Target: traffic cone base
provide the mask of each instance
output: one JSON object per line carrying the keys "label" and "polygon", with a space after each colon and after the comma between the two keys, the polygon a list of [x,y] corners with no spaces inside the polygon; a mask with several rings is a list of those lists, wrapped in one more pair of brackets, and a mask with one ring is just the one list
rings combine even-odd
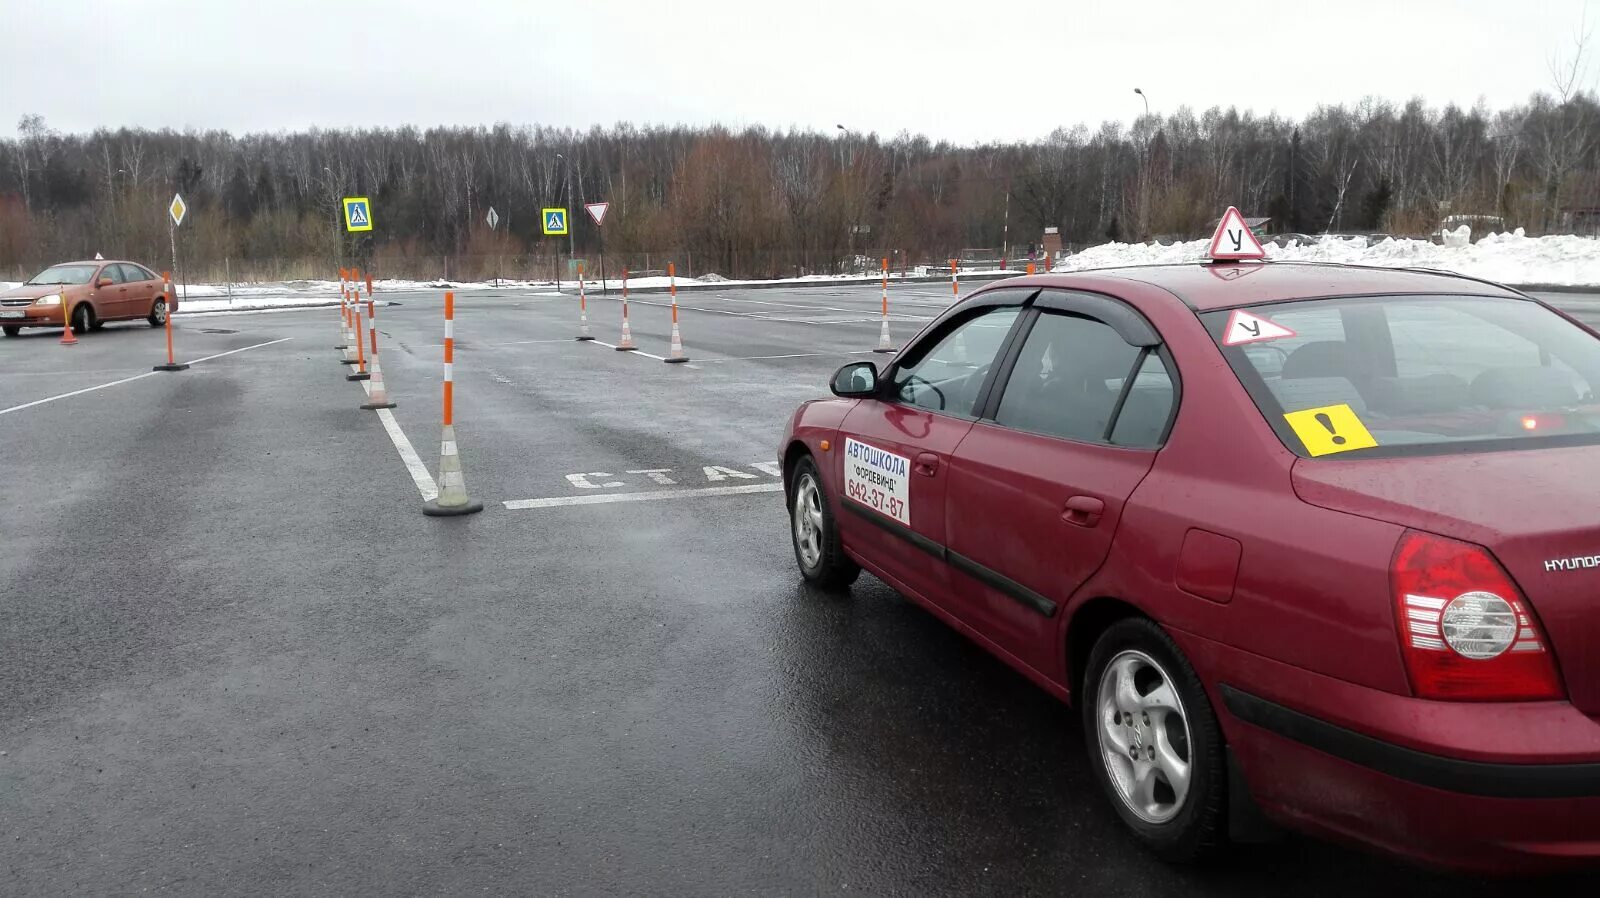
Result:
{"label": "traffic cone base", "polygon": [[633,337],[629,320],[625,317],[623,320],[622,333],[619,342],[614,348],[618,351],[633,351],[637,349]]}
{"label": "traffic cone base", "polygon": [[424,504],[424,514],[430,516],[457,516],[475,513],[483,510],[482,503],[470,498],[466,493],[453,424],[443,426],[439,475],[439,497]]}
{"label": "traffic cone base", "polygon": [[889,329],[889,324],[887,314],[881,318],[880,336],[878,345],[874,348],[873,352],[880,353],[892,353],[896,351],[892,345]]}
{"label": "traffic cone base", "polygon": [[348,381],[364,381],[370,379],[370,374],[365,372],[353,372],[346,375],[345,379]]}
{"label": "traffic cone base", "polygon": [[70,325],[64,325],[63,332],[60,341],[61,345],[73,346],[77,344],[78,340]]}
{"label": "traffic cone base", "polygon": [[372,410],[396,407],[396,403],[390,400],[387,393],[386,387],[378,357],[374,355],[371,366],[368,401],[360,406],[364,410]]}
{"label": "traffic cone base", "polygon": [[684,353],[679,328],[675,320],[671,331],[669,356],[662,360],[667,363],[685,363],[690,360]]}
{"label": "traffic cone base", "polygon": [[168,364],[161,364],[153,366],[152,370],[157,371],[170,372],[186,370],[191,366],[186,363],[170,363]]}

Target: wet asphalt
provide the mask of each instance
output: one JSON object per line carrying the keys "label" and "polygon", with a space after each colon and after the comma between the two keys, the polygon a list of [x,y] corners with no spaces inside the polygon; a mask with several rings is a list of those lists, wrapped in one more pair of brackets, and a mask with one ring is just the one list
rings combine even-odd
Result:
{"label": "wet asphalt", "polygon": [[[469,493],[489,507],[473,518],[431,519],[395,445],[336,360],[334,310],[179,317],[175,333],[180,360],[244,349],[176,373],[140,377],[164,352],[159,331],[116,324],[65,349],[51,330],[0,344],[0,795],[0,893],[716,895],[1336,895],[1373,892],[1460,896],[1518,888],[1434,874],[1292,835],[1204,869],[1166,867],[1128,839],[1093,781],[1073,713],[868,575],[845,597],[809,591],[796,575],[779,492],[510,510],[505,501],[777,483],[772,469],[782,425],[799,401],[823,394],[828,372],[876,344],[875,288],[702,291],[681,297],[687,366],[611,350],[621,321],[614,297],[590,301],[591,343],[578,343],[575,298],[504,291],[462,293],[457,301],[457,425]],[[441,296],[394,294],[378,318],[397,425],[430,470],[439,462]],[[950,300],[937,284],[893,289],[897,343]],[[641,350],[667,354],[667,296],[652,293],[630,307]],[[1599,319],[1600,297],[1562,296],[1557,301]],[[7,413],[5,409],[126,378],[137,379]],[[1594,879],[1559,884],[1592,892]]]}

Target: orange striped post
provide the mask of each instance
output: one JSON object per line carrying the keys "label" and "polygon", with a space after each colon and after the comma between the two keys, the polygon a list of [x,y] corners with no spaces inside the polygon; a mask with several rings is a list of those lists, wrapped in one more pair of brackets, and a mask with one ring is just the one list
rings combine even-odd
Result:
{"label": "orange striped post", "polygon": [[675,269],[675,263],[669,261],[668,265],[669,281],[669,289],[671,297],[671,311],[672,321],[671,325],[669,354],[663,361],[667,363],[684,363],[690,360],[684,353],[679,327],[678,314],[678,306],[676,298]]}
{"label": "orange striped post", "polygon": [[371,363],[368,390],[368,401],[360,406],[363,410],[373,410],[397,407],[389,397],[380,362],[376,323],[376,305],[372,296],[372,280],[369,273],[366,278],[367,292],[367,307],[369,330]]}
{"label": "orange striped post", "polygon": [[346,381],[364,381],[370,378],[366,362],[365,342],[362,325],[362,313],[359,290],[359,272],[352,270],[350,293],[352,298],[351,304],[353,325],[352,331],[354,339],[356,370],[346,375]]}
{"label": "orange striped post", "polygon": [[580,260],[578,264],[578,275],[580,290],[580,334],[576,337],[577,341],[591,341],[595,338],[590,335],[586,311],[586,288],[584,278],[584,263]]}
{"label": "orange striped post", "polygon": [[58,303],[63,317],[63,331],[59,343],[65,346],[75,346],[78,341],[73,332],[71,322],[72,310],[68,303],[67,293],[63,288],[59,293]]}
{"label": "orange striped post", "polygon": [[959,297],[959,290],[957,274],[958,270],[958,260],[952,258],[949,260],[952,270],[952,290],[953,296]]}
{"label": "orange striped post", "polygon": [[1045,272],[1047,273],[1051,272],[1053,265],[1053,254],[1047,251],[1045,255]]}
{"label": "orange striped post", "polygon": [[189,368],[188,364],[175,362],[171,317],[171,304],[170,299],[173,295],[170,272],[163,272],[163,298],[161,303],[162,315],[164,325],[167,354],[167,363],[153,366],[153,371],[180,371]]}
{"label": "orange striped post", "polygon": [[882,289],[880,334],[878,344],[873,351],[879,353],[891,353],[895,351],[892,345],[889,328],[888,297],[888,268],[889,260],[885,256],[882,260]]}
{"label": "orange striped post", "polygon": [[1036,267],[1035,263],[1030,261],[1026,267],[1026,274],[1030,276],[1036,274]]}
{"label": "orange striped post", "polygon": [[348,297],[347,288],[347,270],[339,267],[339,289],[340,293],[339,310],[339,344],[333,348],[344,351],[347,347],[348,326],[347,313],[347,301]]}
{"label": "orange striped post", "polygon": [[460,516],[482,511],[482,503],[471,499],[466,492],[453,420],[453,372],[454,350],[453,326],[454,304],[453,292],[446,292],[444,308],[445,318],[442,442],[439,472],[439,491],[436,498],[425,503],[424,514],[430,516]]}
{"label": "orange striped post", "polygon": [[631,331],[629,316],[628,291],[628,269],[624,268],[622,272],[622,330],[619,342],[614,348],[618,351],[633,351],[637,349]]}

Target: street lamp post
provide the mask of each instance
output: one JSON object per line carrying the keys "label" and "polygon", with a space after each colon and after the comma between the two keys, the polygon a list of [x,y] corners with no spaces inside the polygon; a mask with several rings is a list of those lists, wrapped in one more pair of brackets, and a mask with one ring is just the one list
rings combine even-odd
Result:
{"label": "street lamp post", "polygon": [[569,238],[569,260],[575,256],[575,233],[573,225],[572,195],[571,182],[571,161],[559,152],[556,158],[563,161],[565,170],[566,182],[567,229]]}
{"label": "street lamp post", "polygon": [[[1141,152],[1140,181],[1140,205],[1138,221],[1139,236],[1142,241],[1145,237],[1148,226],[1148,209],[1149,199],[1148,195],[1149,177],[1149,149],[1147,143]],[[1143,99],[1146,119],[1150,116],[1148,96],[1139,87],[1135,87],[1133,91]]]}
{"label": "street lamp post", "polygon": [[1134,87],[1134,93],[1138,94],[1144,102],[1145,115],[1148,116],[1150,113],[1148,99],[1147,95],[1138,87]]}

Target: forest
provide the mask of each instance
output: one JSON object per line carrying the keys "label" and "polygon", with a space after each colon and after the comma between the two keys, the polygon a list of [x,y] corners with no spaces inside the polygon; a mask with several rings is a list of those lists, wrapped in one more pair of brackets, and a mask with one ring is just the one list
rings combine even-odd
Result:
{"label": "forest", "polygon": [[[1271,220],[1267,232],[1431,234],[1448,215],[1492,215],[1531,234],[1593,231],[1600,208],[1596,98],[1570,84],[1509,109],[1432,107],[1420,99],[1323,106],[1299,120],[1229,108],[1144,115],[1131,124],[1063,125],[1036,142],[956,146],[915,135],[619,124],[583,131],[535,126],[313,130],[286,134],[124,129],[62,135],[36,114],[22,117],[15,137],[0,140],[0,279],[19,279],[52,262],[101,254],[171,267],[167,203],[180,192],[190,209],[175,238],[185,279],[251,281],[333,277],[340,264],[357,264],[385,278],[569,277],[575,257],[595,271],[603,235],[582,212],[583,203],[608,201],[603,247],[610,269],[659,270],[672,260],[681,274],[765,277],[876,268],[885,256],[897,267],[935,261],[976,249],[1017,259],[1054,226],[1070,248],[1115,241],[1188,239],[1205,234],[1228,204]],[[375,228],[364,236],[344,233],[340,199],[370,196]],[[571,207],[572,235],[543,237],[539,209]],[[493,206],[498,229],[484,220]]]}

